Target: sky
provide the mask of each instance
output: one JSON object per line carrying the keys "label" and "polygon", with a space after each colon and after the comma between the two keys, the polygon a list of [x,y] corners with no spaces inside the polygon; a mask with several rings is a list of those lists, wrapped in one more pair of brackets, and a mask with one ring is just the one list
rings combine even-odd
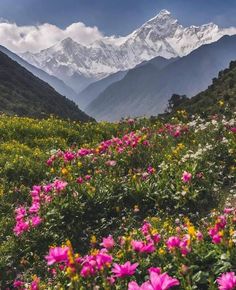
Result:
{"label": "sky", "polygon": [[72,36],[76,40],[86,44],[92,39],[96,40],[103,36],[118,35],[127,35],[146,21],[157,14],[162,9],[166,9],[184,25],[198,25],[210,22],[213,22],[222,27],[236,26],[236,0],[0,0],[0,44],[4,45],[16,52],[21,52],[29,50],[34,52],[47,47],[68,36]]}

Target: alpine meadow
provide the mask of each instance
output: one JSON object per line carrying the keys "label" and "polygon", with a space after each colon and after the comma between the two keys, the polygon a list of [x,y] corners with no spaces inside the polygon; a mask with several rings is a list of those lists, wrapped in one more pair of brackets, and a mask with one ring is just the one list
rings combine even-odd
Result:
{"label": "alpine meadow", "polygon": [[188,0],[144,1],[121,0],[118,5],[107,0],[95,1],[72,0],[32,1],[23,0],[17,5],[11,5],[12,0],[0,2],[0,238],[0,289],[37,290],[228,290],[236,290],[236,23],[235,19],[236,5],[232,0],[227,3]]}

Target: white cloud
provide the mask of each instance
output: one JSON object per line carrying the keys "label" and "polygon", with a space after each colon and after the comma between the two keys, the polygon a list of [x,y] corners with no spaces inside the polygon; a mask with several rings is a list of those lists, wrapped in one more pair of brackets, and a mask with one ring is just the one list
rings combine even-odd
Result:
{"label": "white cloud", "polygon": [[19,26],[14,23],[10,23],[3,19],[1,19],[0,26],[0,44],[15,52],[21,53],[28,51],[33,52],[37,52],[43,49],[47,48],[68,37],[70,37],[81,44],[86,45],[90,43],[103,37],[102,33],[99,31],[97,27],[87,27],[83,22],[74,23],[63,29],[51,24],[46,23],[44,24],[32,26]]}

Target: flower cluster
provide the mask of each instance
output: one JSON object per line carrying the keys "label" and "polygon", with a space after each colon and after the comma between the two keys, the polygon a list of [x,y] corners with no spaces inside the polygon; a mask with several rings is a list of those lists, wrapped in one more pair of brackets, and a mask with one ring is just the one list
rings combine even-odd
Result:
{"label": "flower cluster", "polygon": [[[147,290],[151,289],[160,290],[165,290],[180,285],[182,289],[188,289],[191,287],[201,287],[197,277],[197,273],[202,273],[200,269],[195,274],[193,265],[201,258],[204,268],[204,259],[209,249],[214,249],[216,244],[214,239],[209,240],[207,225],[210,230],[213,223],[215,228],[225,231],[225,242],[224,247],[218,246],[217,251],[219,256],[229,254],[227,268],[229,271],[231,266],[230,262],[235,252],[235,245],[232,247],[232,236],[235,232],[236,208],[226,208],[223,215],[212,213],[208,224],[203,220],[202,230],[197,229],[187,218],[183,219],[183,223],[178,222],[178,227],[166,229],[164,223],[157,218],[153,218],[149,221],[145,220],[139,230],[134,229],[126,235],[118,237],[116,241],[111,235],[102,239],[100,244],[101,248],[97,248],[98,245],[96,241],[94,247],[88,255],[82,256],[75,254],[69,241],[61,247],[50,247],[48,255],[45,256],[47,265],[51,267],[49,273],[54,273],[50,279],[52,283],[62,283],[60,279],[62,273],[64,273],[65,284],[59,284],[64,287],[70,280],[75,289],[94,287],[104,287],[118,289],[122,286],[122,289],[137,290],[135,289]],[[236,278],[235,273],[228,271],[219,276],[212,272],[207,273],[209,276],[208,287],[215,287],[216,283],[219,285],[218,289],[223,290],[233,290],[236,285]],[[14,286],[21,289],[22,285],[16,280]],[[217,267],[218,260],[210,266]],[[170,235],[174,233],[175,231],[176,235]]]}
{"label": "flower cluster", "polygon": [[36,227],[42,223],[42,219],[39,215],[39,213],[41,206],[47,204],[51,202],[54,196],[62,192],[67,186],[67,182],[60,180],[55,180],[53,183],[42,186],[33,186],[33,187],[30,193],[31,194],[32,202],[31,206],[27,209],[22,206],[15,210],[16,214],[16,224],[14,228],[14,233],[18,236],[27,231],[32,227]]}

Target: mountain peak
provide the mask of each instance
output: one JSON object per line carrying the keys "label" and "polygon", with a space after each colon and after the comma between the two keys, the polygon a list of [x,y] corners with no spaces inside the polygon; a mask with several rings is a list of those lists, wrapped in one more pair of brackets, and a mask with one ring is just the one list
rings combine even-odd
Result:
{"label": "mountain peak", "polygon": [[167,10],[165,9],[162,9],[157,15],[157,16],[170,15],[172,14]]}
{"label": "mountain peak", "polygon": [[63,39],[61,42],[62,45],[75,44],[76,42],[70,37],[66,37],[68,38]]}

